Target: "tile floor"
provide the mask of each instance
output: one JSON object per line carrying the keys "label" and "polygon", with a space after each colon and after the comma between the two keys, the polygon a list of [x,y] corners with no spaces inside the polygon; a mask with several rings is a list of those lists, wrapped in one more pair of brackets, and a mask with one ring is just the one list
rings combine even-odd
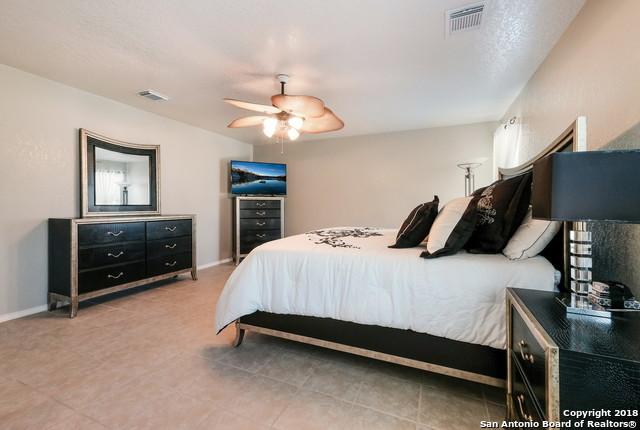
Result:
{"label": "tile floor", "polygon": [[234,266],[226,265],[201,271],[197,283],[187,277],[82,304],[77,318],[69,320],[64,311],[44,313],[0,324],[0,429],[242,429],[389,429],[438,430],[477,429],[482,419],[501,420],[504,414],[503,394],[500,390],[419,371],[301,344],[249,333],[239,349],[230,347],[235,330],[230,327],[218,336],[214,334],[213,319],[216,300]]}

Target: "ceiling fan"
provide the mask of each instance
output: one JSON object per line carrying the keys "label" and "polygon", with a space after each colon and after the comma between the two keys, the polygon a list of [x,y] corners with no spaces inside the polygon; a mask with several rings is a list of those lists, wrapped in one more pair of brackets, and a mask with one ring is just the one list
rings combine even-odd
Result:
{"label": "ceiling fan", "polygon": [[344,127],[343,121],[334,114],[330,109],[325,106],[323,101],[316,97],[304,95],[291,95],[285,94],[285,86],[288,82],[289,76],[284,74],[280,74],[276,76],[281,85],[281,93],[271,96],[271,105],[264,105],[227,98],[223,99],[225,102],[240,108],[258,112],[264,114],[243,117],[233,120],[227,127],[236,128],[262,126],[263,132],[269,138],[274,136],[282,142],[286,136],[289,140],[295,140],[303,133],[315,134],[339,130]]}

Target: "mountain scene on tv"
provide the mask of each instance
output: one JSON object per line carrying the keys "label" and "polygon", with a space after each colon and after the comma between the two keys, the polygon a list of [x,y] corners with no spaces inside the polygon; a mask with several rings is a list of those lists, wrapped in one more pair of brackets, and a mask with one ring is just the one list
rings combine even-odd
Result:
{"label": "mountain scene on tv", "polygon": [[286,194],[286,165],[282,164],[268,163],[260,163],[235,161],[231,163],[232,193],[236,194],[265,195],[282,195]]}

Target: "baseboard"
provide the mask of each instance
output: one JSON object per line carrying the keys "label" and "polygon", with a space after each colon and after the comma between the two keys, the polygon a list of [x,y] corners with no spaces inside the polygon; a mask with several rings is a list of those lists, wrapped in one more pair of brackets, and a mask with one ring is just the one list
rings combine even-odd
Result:
{"label": "baseboard", "polygon": [[221,260],[203,264],[198,266],[197,269],[200,270],[216,266],[227,263],[232,261],[232,258],[227,258]]}
{"label": "baseboard", "polygon": [[47,305],[41,305],[35,307],[15,312],[0,315],[0,323],[11,320],[23,317],[42,312],[47,310]]}

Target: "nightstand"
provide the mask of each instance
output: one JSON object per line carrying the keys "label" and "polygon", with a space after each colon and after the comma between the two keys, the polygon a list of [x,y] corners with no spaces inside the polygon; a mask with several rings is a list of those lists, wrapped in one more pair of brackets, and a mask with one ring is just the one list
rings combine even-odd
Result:
{"label": "nightstand", "polygon": [[[558,293],[523,289],[507,289],[506,299],[507,319],[507,419],[522,421],[564,421],[568,419],[563,412],[594,409],[617,410],[637,410],[640,404],[640,317],[635,314],[622,315],[607,319],[566,313],[564,308],[556,299]],[[628,421],[629,417],[610,416],[610,420]]]}

